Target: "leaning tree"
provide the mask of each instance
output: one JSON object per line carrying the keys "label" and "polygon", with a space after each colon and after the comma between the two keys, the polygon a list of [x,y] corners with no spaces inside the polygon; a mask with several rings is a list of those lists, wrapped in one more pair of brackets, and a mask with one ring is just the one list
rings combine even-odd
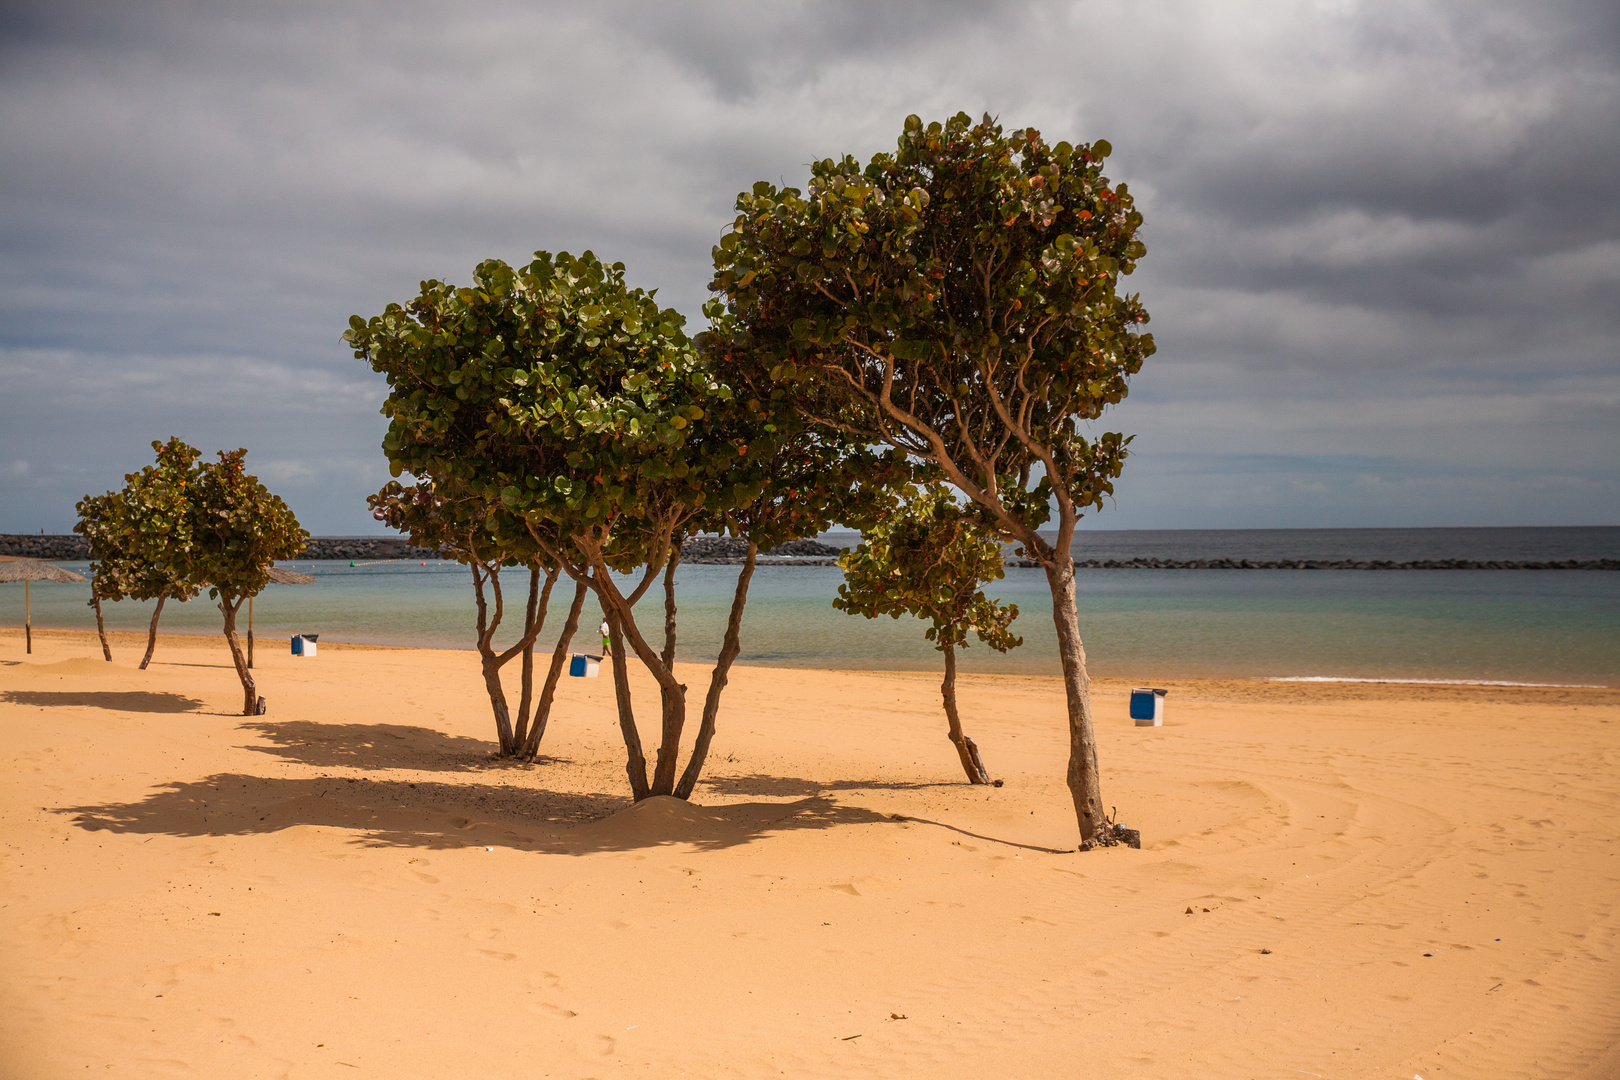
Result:
{"label": "leaning tree", "polygon": [[186,547],[190,520],[190,494],[187,489],[199,453],[176,437],[166,443],[152,442],[157,463],[125,476],[126,484],[120,491],[85,497],[75,506],[80,517],[73,530],[87,538],[93,563],[91,570],[91,602],[105,659],[112,660],[104,624],[102,603],[129,599],[155,602],[149,626],[147,647],[138,668],[147,669],[155,649],[157,627],[166,601],[171,598],[184,602],[196,596],[201,587],[186,580],[171,555]]}
{"label": "leaning tree", "polygon": [[1048,144],[1034,128],[1007,132],[987,116],[979,124],[960,113],[941,125],[908,116],[895,153],[877,155],[864,167],[852,156],[816,162],[806,191],[761,182],[738,197],[734,225],[714,250],[716,299],[706,309],[717,329],[782,384],[816,383],[806,415],[828,429],[895,446],[928,465],[986,511],[1001,534],[1044,569],[1051,594],[1066,693],[1070,746],[1068,781],[1083,841],[1091,841],[1107,825],[1100,789],[1086,662],[1076,609],[1072,545],[1078,517],[1112,493],[1129,441],[1117,433],[1088,434],[1088,425],[1127,394],[1127,380],[1153,351],[1151,335],[1136,330],[1149,316],[1137,296],[1120,293],[1117,283],[1146,251],[1138,236],[1142,220],[1124,184],[1112,184],[1101,172],[1109,144]]}
{"label": "leaning tree", "polygon": [[923,633],[945,657],[941,690],[949,737],[971,784],[991,783],[975,742],[963,732],[956,697],[956,649],[968,647],[970,633],[994,650],[1005,653],[1023,643],[1009,628],[1018,615],[1017,605],[1005,605],[985,595],[980,585],[1004,577],[1002,546],[975,507],[961,507],[943,485],[935,484],[893,499],[874,526],[865,531],[861,543],[838,560],[846,578],[832,604],[841,611],[868,617],[909,615],[929,622]]}
{"label": "leaning tree", "polygon": [[269,584],[269,571],[275,561],[292,558],[302,551],[309,536],[284,502],[244,469],[245,449],[218,452],[218,461],[196,465],[187,484],[189,510],[184,541],[172,549],[169,560],[183,579],[194,586],[207,587],[224,617],[223,631],[244,691],[244,716],[262,713],[264,708],[234,625],[242,603]]}

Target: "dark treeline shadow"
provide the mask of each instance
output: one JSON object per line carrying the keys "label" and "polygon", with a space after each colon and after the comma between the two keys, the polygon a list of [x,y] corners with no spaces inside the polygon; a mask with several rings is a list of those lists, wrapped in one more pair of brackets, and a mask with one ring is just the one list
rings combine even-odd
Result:
{"label": "dark treeline shadow", "polygon": [[[245,721],[240,729],[256,732],[271,745],[249,745],[241,748],[321,768],[341,767],[377,771],[397,769],[454,772],[526,768],[523,764],[493,757],[491,741],[446,733],[423,726],[379,723],[321,723],[306,721]],[[539,758],[538,765],[554,759]]]}
{"label": "dark treeline shadow", "polygon": [[436,849],[496,846],[547,853],[572,854],[632,850],[685,842],[706,849],[729,848],[781,832],[894,822],[890,817],[863,808],[842,806],[826,798],[807,798],[791,803],[749,803],[703,808],[665,797],[637,805],[633,811],[629,795],[554,792],[536,788],[479,783],[384,780],[362,777],[269,778],[244,774],[217,774],[195,781],[169,783],[140,801],[60,808],[82,830],[184,837],[269,834],[303,824],[352,830],[363,846]]}
{"label": "dark treeline shadow", "polygon": [[[915,791],[931,789],[957,791],[968,787],[960,780],[945,782],[915,782],[876,780],[818,781],[800,778],[751,774],[742,776],[706,778],[699,784],[698,795],[707,790],[723,795],[762,796],[823,798],[830,793],[853,791]],[[886,820],[932,826],[984,841],[1021,849],[1056,854],[1067,854],[1073,849],[1059,849],[1021,843],[969,831],[946,823],[909,815],[891,815]]]}
{"label": "dark treeline shadow", "polygon": [[962,782],[913,782],[867,779],[855,780],[819,781],[793,777],[781,777],[755,773],[747,775],[706,777],[699,782],[698,792],[708,791],[725,796],[801,797],[823,796],[834,792],[872,790],[914,791],[936,788],[961,788]]}
{"label": "dark treeline shadow", "polygon": [[15,690],[0,692],[0,701],[12,704],[37,706],[46,708],[82,706],[125,712],[178,714],[200,711],[204,702],[177,693],[144,691],[27,691]]}

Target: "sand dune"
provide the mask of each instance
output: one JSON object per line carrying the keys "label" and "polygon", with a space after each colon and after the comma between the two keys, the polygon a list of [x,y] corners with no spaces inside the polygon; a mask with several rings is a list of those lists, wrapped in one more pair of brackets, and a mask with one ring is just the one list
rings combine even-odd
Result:
{"label": "sand dune", "polygon": [[1146,844],[1079,855],[1062,777],[1061,689],[1054,678],[965,677],[963,715],[1001,789],[963,785],[930,675],[742,669],[735,673],[707,777],[692,801],[629,802],[609,680],[566,680],[541,763],[515,767],[489,759],[491,722],[471,654],[333,646],[306,662],[261,643],[258,669],[269,715],[230,715],[240,691],[218,640],[164,637],[151,670],[135,671],[137,636],[120,635],[118,664],[102,663],[90,636],[42,631],[29,658],[16,632],[0,633],[0,737],[6,762],[0,819],[8,869],[0,888],[0,1072],[7,1076],[478,1077],[1574,1077],[1620,1077],[1620,691],[1239,682],[1172,682],[1166,728],[1136,729],[1125,715],[1125,681],[1096,683],[1106,795]]}

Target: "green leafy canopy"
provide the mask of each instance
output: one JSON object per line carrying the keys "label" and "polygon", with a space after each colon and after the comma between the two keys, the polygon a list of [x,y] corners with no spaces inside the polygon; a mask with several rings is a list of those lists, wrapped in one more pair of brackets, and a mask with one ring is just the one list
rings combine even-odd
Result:
{"label": "green leafy canopy", "polygon": [[706,307],[716,331],[758,357],[779,384],[815,383],[801,407],[821,424],[894,446],[940,466],[953,484],[995,513],[1003,529],[1045,557],[1047,546],[1036,534],[1056,500],[1066,528],[1078,509],[1102,504],[1122,466],[1128,440],[1115,432],[1088,438],[1085,425],[1127,394],[1127,379],[1154,350],[1151,335],[1134,330],[1149,317],[1136,296],[1118,292],[1118,276],[1130,273],[1146,249],[1137,235],[1142,220],[1124,184],[1112,185],[1100,170],[1108,145],[1047,144],[1033,128],[1006,132],[988,117],[976,124],[960,113],[941,125],[909,117],[895,153],[877,155],[864,167],[853,157],[816,161],[806,191],[760,182],[739,197],[732,229],[713,250],[715,299]]}
{"label": "green leafy canopy", "polygon": [[868,617],[909,615],[930,622],[924,634],[941,650],[967,645],[970,631],[992,648],[1003,653],[1023,643],[1009,628],[1019,613],[1016,605],[1003,605],[985,595],[979,585],[1004,577],[1001,544],[983,524],[981,515],[959,505],[945,485],[930,485],[889,503],[888,512],[865,534],[861,543],[838,560],[846,578],[832,604],[839,610]]}
{"label": "green leafy canopy", "polygon": [[383,445],[395,476],[408,471],[462,497],[497,507],[542,530],[564,522],[563,531],[592,530],[607,539],[616,524],[645,515],[648,506],[699,505],[715,494],[704,427],[712,401],[730,396],[699,360],[676,311],[659,308],[649,293],[625,286],[623,264],[604,264],[588,251],[578,257],[537,252],[531,264],[516,270],[496,259],[478,265],[471,288],[424,281],[419,296],[404,307],[393,305],[369,321],[354,317],[344,339],[387,378],[392,390],[382,410],[391,422]]}
{"label": "green leafy canopy", "polygon": [[76,505],[79,518],[73,529],[89,541],[92,561],[92,589],[102,601],[173,599],[184,601],[194,597],[201,588],[185,578],[185,569],[172,556],[189,548],[192,525],[192,488],[198,451],[174,437],[168,443],[152,442],[157,463],[125,476],[125,488],[98,496],[87,496]]}
{"label": "green leafy canopy", "polygon": [[218,460],[197,466],[188,485],[191,508],[188,538],[171,555],[189,582],[209,588],[210,596],[227,602],[257,595],[269,582],[268,571],[275,561],[293,558],[303,550],[310,534],[301,527],[288,505],[245,470],[246,449],[218,452]]}

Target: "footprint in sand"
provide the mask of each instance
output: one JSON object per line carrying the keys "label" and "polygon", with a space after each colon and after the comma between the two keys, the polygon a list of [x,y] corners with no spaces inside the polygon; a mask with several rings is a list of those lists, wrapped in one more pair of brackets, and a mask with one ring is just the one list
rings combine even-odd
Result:
{"label": "footprint in sand", "polygon": [[603,1035],[597,1035],[586,1041],[581,1043],[579,1048],[581,1055],[590,1058],[612,1056],[616,1050],[617,1040],[611,1036]]}
{"label": "footprint in sand", "polygon": [[578,1015],[576,1012],[550,1002],[543,1002],[530,1003],[527,1007],[528,1011],[536,1015],[558,1020],[572,1019]]}

